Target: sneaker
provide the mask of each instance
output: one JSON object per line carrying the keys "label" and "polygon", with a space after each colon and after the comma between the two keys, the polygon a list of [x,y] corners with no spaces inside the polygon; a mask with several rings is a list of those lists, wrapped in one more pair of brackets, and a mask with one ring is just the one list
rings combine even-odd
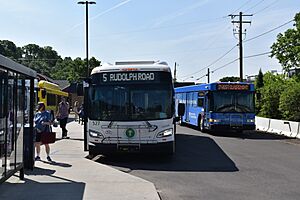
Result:
{"label": "sneaker", "polygon": [[38,161],[42,159],[38,156],[36,156],[35,159],[35,161]]}
{"label": "sneaker", "polygon": [[50,156],[47,156],[47,160],[50,162],[52,162],[52,158],[51,160]]}

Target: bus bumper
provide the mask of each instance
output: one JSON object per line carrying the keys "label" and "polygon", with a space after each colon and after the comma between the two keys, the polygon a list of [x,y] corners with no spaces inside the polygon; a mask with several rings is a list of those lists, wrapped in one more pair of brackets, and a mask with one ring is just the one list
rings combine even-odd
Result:
{"label": "bus bumper", "polygon": [[169,142],[160,143],[152,144],[113,144],[93,143],[89,143],[89,152],[91,155],[106,154],[127,153],[155,153],[153,154],[159,153],[163,154],[167,153],[168,154],[172,154],[174,150],[174,141]]}
{"label": "bus bumper", "polygon": [[246,124],[241,126],[239,125],[235,126],[231,125],[225,125],[217,124],[214,124],[210,125],[210,130],[220,130],[218,131],[225,130],[255,130],[256,127],[255,124],[248,124],[248,125]]}

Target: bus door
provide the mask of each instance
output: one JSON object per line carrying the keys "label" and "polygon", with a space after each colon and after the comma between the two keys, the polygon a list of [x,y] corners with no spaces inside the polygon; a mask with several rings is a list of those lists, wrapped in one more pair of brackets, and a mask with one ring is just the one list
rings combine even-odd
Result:
{"label": "bus door", "polygon": [[210,117],[210,111],[211,97],[210,99],[211,95],[210,93],[206,93],[202,92],[204,93],[203,98],[204,96],[204,103],[203,108],[204,112],[203,110],[204,116],[204,124],[206,124],[206,123]]}
{"label": "bus door", "polygon": [[189,112],[190,114],[190,109],[191,103],[190,103],[192,99],[191,98],[191,94],[193,93],[188,92],[190,93],[186,93],[186,105],[185,112],[186,110],[185,117],[186,115],[185,121],[189,123],[190,121],[190,116]]}

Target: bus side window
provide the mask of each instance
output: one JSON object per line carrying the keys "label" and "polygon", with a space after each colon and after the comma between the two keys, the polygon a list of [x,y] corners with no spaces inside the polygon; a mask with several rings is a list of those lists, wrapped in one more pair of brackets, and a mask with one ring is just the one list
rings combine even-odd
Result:
{"label": "bus side window", "polygon": [[204,105],[204,98],[198,98],[198,107],[203,107]]}
{"label": "bus side window", "polygon": [[46,91],[44,90],[41,91],[42,96],[43,100],[46,96]]}

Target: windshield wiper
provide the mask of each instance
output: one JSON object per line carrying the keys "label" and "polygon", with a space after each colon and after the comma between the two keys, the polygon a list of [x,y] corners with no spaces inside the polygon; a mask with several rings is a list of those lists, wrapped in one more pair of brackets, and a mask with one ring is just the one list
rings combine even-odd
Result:
{"label": "windshield wiper", "polygon": [[[156,125],[153,125],[149,121],[145,120],[145,123],[146,123],[148,129],[149,128],[149,130],[151,132],[155,131],[157,129],[157,126]],[[153,128],[152,130],[151,128]],[[150,129],[151,129],[151,130]]]}
{"label": "windshield wiper", "polygon": [[226,108],[234,107],[235,106],[231,104],[227,104],[225,105],[224,105],[216,109],[216,111],[220,111]]}
{"label": "windshield wiper", "polygon": [[245,112],[250,112],[251,110],[248,106],[244,105],[236,104],[236,107],[239,107],[241,109]]}

